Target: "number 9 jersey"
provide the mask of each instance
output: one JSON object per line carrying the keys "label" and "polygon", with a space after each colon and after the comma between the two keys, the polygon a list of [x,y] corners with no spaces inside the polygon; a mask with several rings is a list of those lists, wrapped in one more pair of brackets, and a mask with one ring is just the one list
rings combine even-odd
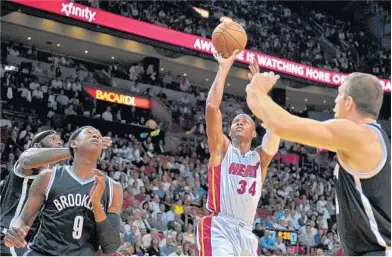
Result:
{"label": "number 9 jersey", "polygon": [[262,184],[262,178],[259,154],[255,151],[249,151],[243,157],[238,149],[229,144],[227,151],[221,165],[209,168],[208,177],[208,190],[207,207],[211,212],[220,213],[239,220],[249,225],[253,223],[256,213],[259,200],[261,196]]}
{"label": "number 9 jersey", "polygon": [[[34,252],[28,252],[24,255],[39,254],[49,256],[60,255],[67,256],[94,255],[99,249],[99,245],[96,230],[96,225],[89,193],[94,183],[95,177],[85,180],[80,179],[72,170],[71,166],[65,165],[59,167],[53,171],[46,191],[46,199],[43,208],[40,213],[40,226],[36,235],[28,248]],[[102,205],[106,213],[111,204],[113,196],[113,183],[117,183],[110,178],[106,176],[106,187],[102,197]]]}

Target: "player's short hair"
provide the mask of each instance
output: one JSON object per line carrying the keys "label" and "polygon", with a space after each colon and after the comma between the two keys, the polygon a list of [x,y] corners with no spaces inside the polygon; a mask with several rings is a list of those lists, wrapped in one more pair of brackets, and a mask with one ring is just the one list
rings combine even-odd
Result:
{"label": "player's short hair", "polygon": [[71,146],[71,141],[75,140],[82,131],[87,128],[91,128],[95,129],[94,127],[90,126],[85,126],[81,127],[75,130],[71,135],[69,139],[68,144],[69,151],[71,155],[72,158],[74,158],[74,150]]}
{"label": "player's short hair", "polygon": [[58,133],[56,131],[52,130],[47,130],[40,132],[35,135],[34,136],[31,142],[29,147],[37,147],[34,145],[39,144],[40,144],[44,138],[48,137],[47,136],[55,134],[58,135]]}
{"label": "player's short hair", "polygon": [[347,84],[344,93],[345,97],[350,96],[352,97],[360,113],[373,116],[377,118],[381,109],[383,101],[384,94],[383,89],[378,78],[370,74],[356,72],[349,75],[346,79]]}

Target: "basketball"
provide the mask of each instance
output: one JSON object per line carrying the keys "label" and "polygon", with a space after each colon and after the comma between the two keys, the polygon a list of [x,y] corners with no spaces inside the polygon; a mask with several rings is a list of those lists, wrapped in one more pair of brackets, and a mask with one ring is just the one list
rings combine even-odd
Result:
{"label": "basketball", "polygon": [[247,42],[247,35],[243,27],[239,24],[235,22],[223,22],[217,26],[214,30],[212,34],[212,41],[214,46],[218,53],[222,54],[222,56],[226,58],[230,56],[237,49],[241,51],[245,49]]}

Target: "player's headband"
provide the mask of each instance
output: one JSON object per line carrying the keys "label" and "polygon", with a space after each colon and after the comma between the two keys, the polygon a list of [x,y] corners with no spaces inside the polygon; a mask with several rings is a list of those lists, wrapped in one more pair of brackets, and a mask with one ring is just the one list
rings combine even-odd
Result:
{"label": "player's headband", "polygon": [[58,133],[56,131],[52,130],[45,130],[47,131],[43,131],[39,133],[34,136],[30,145],[30,147],[34,147],[34,145],[39,143],[46,137],[50,135],[55,134],[57,135]]}

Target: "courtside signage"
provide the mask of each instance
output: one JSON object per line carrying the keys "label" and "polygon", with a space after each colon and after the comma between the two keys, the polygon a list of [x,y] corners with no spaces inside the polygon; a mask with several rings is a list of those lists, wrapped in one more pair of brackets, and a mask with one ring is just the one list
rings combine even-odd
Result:
{"label": "courtside signage", "polygon": [[[10,1],[45,11],[87,22],[124,32],[182,47],[204,53],[211,54],[215,51],[211,40],[162,27],[126,17],[63,0],[44,1],[30,0],[10,0]],[[268,55],[252,51],[246,50],[237,55],[236,61],[249,64],[254,59],[256,59],[260,67],[270,70],[312,81],[324,84],[339,86],[348,74],[334,72],[320,69]],[[391,81],[380,78],[380,83],[386,93],[391,91]]]}
{"label": "courtside signage", "polygon": [[83,88],[90,94],[90,96],[98,100],[100,100],[113,103],[126,105],[144,109],[150,109],[151,103],[149,99],[133,96],[123,94],[116,92],[109,91],[91,87],[87,87]]}

